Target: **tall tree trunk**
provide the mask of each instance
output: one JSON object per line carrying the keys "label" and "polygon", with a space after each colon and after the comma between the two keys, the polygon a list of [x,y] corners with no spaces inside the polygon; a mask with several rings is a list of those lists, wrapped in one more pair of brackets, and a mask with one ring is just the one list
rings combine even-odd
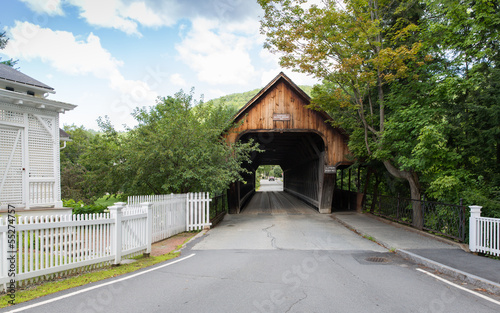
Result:
{"label": "tall tree trunk", "polygon": [[421,195],[419,182],[417,174],[413,172],[400,170],[393,166],[391,162],[386,160],[383,163],[389,173],[395,177],[404,179],[408,181],[410,187],[411,199],[416,201],[412,201],[412,207],[413,211],[412,218],[412,225],[419,229],[423,229],[423,212],[421,208],[421,203],[419,200],[421,199]]}
{"label": "tall tree trunk", "polygon": [[[375,183],[373,191],[373,197],[371,206],[370,211],[371,213],[375,212],[375,207],[377,204],[379,194],[378,193],[378,189],[381,182],[381,180],[378,174],[375,171]],[[379,210],[380,212],[380,208],[379,206]]]}
{"label": "tall tree trunk", "polygon": [[[366,202],[368,187],[370,180],[372,172],[373,171],[371,167],[367,167],[367,173],[362,193],[363,193],[363,201],[362,205],[363,209],[366,209]],[[373,200],[373,197],[372,198]]]}

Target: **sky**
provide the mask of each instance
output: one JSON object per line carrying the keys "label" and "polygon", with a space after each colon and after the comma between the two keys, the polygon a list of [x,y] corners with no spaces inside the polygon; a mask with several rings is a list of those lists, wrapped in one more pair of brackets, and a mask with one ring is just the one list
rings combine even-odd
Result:
{"label": "sky", "polygon": [[134,127],[135,122],[131,114],[136,107],[153,106],[158,97],[172,96],[181,89],[188,93],[194,86],[196,99],[203,97],[205,101],[234,93],[243,92],[263,87],[282,71],[298,85],[312,85],[319,82],[312,77],[279,67],[279,58],[262,47],[266,37],[259,32],[260,21],[263,11],[255,0],[9,0],[2,2],[0,13],[0,27],[10,39],[5,49],[0,51],[1,60],[13,58],[19,60],[16,69],[54,88],[57,94],[50,94],[49,99],[75,104],[77,108],[61,115],[61,125],[82,125],[88,129],[98,130],[96,118],[107,115],[116,129],[124,129],[123,125]]}

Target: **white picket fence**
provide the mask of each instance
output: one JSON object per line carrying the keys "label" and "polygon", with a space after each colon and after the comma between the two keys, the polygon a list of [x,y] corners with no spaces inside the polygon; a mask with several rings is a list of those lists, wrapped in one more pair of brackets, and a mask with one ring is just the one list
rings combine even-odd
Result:
{"label": "white picket fence", "polygon": [[481,206],[470,206],[471,212],[469,222],[469,250],[472,252],[478,252],[487,253],[493,255],[500,256],[500,219],[497,218],[481,217]]}
{"label": "white picket fence", "polygon": [[209,217],[209,204],[211,200],[208,193],[198,193],[194,194],[168,195],[161,196],[128,198],[130,204],[119,202],[108,208],[111,213],[84,215],[39,216],[9,218],[0,218],[0,288],[5,290],[13,277],[18,285],[45,277],[66,275],[77,269],[89,267],[98,267],[112,263],[119,264],[123,259],[143,253],[150,253],[152,243],[188,230],[199,230],[210,226]]}
{"label": "white picket fence", "polygon": [[186,194],[155,195],[149,196],[134,196],[128,197],[126,211],[133,208],[137,208],[141,203],[152,202],[152,214],[153,218],[152,231],[153,242],[159,241],[185,231],[200,230],[211,226],[209,218],[209,205],[212,200],[208,193],[190,193]]}
{"label": "white picket fence", "polygon": [[209,197],[209,193],[190,193],[187,195],[186,226],[186,230],[189,231],[196,230],[200,230],[207,226],[210,226],[209,205],[212,200]]}

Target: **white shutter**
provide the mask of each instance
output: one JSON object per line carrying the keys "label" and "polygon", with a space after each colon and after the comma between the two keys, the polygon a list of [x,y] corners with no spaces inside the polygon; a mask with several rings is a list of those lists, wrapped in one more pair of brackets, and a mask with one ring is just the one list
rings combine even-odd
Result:
{"label": "white shutter", "polygon": [[23,129],[0,125],[0,205],[4,207],[9,204],[14,205],[23,204],[23,155],[22,151],[23,135]]}

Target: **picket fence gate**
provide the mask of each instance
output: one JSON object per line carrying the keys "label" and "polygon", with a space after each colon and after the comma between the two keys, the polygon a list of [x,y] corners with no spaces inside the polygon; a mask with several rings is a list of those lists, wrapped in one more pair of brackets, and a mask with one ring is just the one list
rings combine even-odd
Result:
{"label": "picket fence gate", "polygon": [[118,264],[124,259],[144,253],[150,254],[152,242],[159,241],[185,231],[198,230],[210,227],[209,214],[209,204],[211,200],[208,193],[194,193],[192,194],[129,197],[129,203],[118,202],[108,208],[111,213],[94,214],[17,217],[0,218],[0,289],[7,290],[10,282],[14,279],[16,285],[22,285],[44,278],[67,275],[78,269],[93,268],[111,264]]}

